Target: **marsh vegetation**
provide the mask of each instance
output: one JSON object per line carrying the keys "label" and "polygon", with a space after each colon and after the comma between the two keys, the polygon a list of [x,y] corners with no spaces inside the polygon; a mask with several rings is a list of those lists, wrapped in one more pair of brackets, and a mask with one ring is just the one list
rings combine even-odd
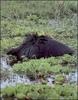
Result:
{"label": "marsh vegetation", "polygon": [[[1,51],[0,49],[1,54],[0,57],[3,58],[1,67],[0,72],[1,70],[0,78],[1,83],[7,83],[4,88],[1,89],[1,97],[5,99],[5,98],[9,98],[8,100],[15,98],[18,100],[47,100],[51,99],[52,100],[56,99],[56,100],[60,99],[71,100],[76,100],[77,98],[77,89],[78,85],[77,80],[77,34],[77,1],[63,1],[65,2],[57,1],[1,1],[1,40],[0,38],[1,46]],[[8,58],[8,56],[6,60],[6,53],[10,48],[19,46],[22,42],[26,34],[30,33],[33,32],[37,32],[39,36],[40,35],[47,35],[71,47],[75,52],[74,56],[66,55],[59,57],[55,57],[36,59],[24,59],[24,61],[23,62],[19,62],[15,64],[12,66],[10,66],[6,63]],[[14,78],[19,77],[13,81],[12,80],[10,85],[6,80],[13,79],[12,74],[16,76]],[[24,80],[26,81],[22,80],[23,83],[22,83],[18,81],[22,79],[26,79]],[[10,57],[8,61],[12,61]],[[20,75],[21,78],[19,78]],[[13,85],[11,84],[14,83]]]}

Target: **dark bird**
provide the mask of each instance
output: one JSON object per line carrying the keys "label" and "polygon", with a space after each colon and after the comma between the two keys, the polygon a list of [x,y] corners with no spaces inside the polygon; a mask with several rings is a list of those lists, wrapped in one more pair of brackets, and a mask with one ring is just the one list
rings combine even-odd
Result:
{"label": "dark bird", "polygon": [[60,56],[64,56],[62,55],[67,54],[72,55],[74,52],[71,48],[66,45],[62,43],[57,41],[58,40],[55,40],[52,38],[48,36],[44,36],[44,35],[39,36],[36,34],[28,34],[22,44],[18,47],[10,49],[7,53],[9,55],[17,56],[16,57],[18,61],[20,61],[24,58],[26,57],[26,58],[30,59],[34,58],[32,59],[37,58],[38,59],[42,57],[46,58],[49,57],[54,56],[55,57]]}

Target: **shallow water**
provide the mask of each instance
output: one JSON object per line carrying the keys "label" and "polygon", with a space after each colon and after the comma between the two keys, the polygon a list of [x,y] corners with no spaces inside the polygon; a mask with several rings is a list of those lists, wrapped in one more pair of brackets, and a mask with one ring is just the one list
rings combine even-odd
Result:
{"label": "shallow water", "polygon": [[78,83],[78,79],[77,75],[78,77],[78,72],[76,71],[74,72],[68,74],[70,75],[67,75],[67,78],[70,83],[74,83],[77,84]]}
{"label": "shallow water", "polygon": [[11,66],[7,64],[6,59],[7,58],[0,58],[1,62],[0,60],[1,65],[0,63],[1,67],[1,68],[5,69],[9,69],[8,70],[12,67]]}
{"label": "shallow water", "polygon": [[[14,86],[18,83],[31,84],[38,83],[42,82],[39,80],[31,81],[27,76],[23,75],[19,75],[15,73],[12,72],[12,67],[11,66],[7,64],[6,59],[2,58],[1,59],[1,69],[5,70],[6,72],[6,69],[9,74],[9,77],[8,76],[5,80],[4,77],[1,81],[0,79],[1,87],[1,88],[5,88],[7,86]],[[69,73],[69,75],[65,75],[67,80],[69,83],[73,83],[77,84],[77,78],[78,72],[76,71],[77,72]],[[53,85],[55,81],[55,75],[51,75],[47,77],[46,80],[48,85]],[[9,73],[9,72],[10,72],[11,73]]]}
{"label": "shallow water", "polygon": [[1,83],[1,88],[5,88],[7,86],[11,86],[9,85],[14,86],[18,83],[22,83],[29,84],[31,83],[29,79],[25,76],[24,75],[20,75],[12,73],[9,79],[8,77],[6,80],[2,80]]}

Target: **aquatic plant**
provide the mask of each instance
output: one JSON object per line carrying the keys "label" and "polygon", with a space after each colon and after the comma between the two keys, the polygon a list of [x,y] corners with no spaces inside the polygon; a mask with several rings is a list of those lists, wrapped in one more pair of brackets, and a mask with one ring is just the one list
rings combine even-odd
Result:
{"label": "aquatic plant", "polygon": [[[32,85],[18,84],[16,86],[12,87],[8,87],[2,90],[4,91],[0,93],[2,93],[2,98],[5,94],[7,98],[7,96],[12,96],[13,93],[15,95],[13,96],[19,99],[17,100],[23,100],[27,98],[29,98],[29,100],[33,99],[32,100],[38,99],[36,100],[42,100],[40,99],[45,100],[48,99],[46,100],[53,99],[61,99],[62,98],[66,100],[68,99],[73,100],[71,98],[75,99],[76,100],[77,98],[77,93],[76,95],[77,91],[77,87],[74,85],[67,84],[63,85],[56,85],[53,87],[46,85],[38,84]],[[13,91],[9,94],[8,94],[10,90],[8,89],[16,89]],[[7,94],[9,95],[6,95]]]}
{"label": "aquatic plant", "polygon": [[36,79],[41,77],[44,78],[49,74],[57,74],[64,73],[68,74],[70,72],[75,71],[75,68],[71,68],[71,67],[67,65],[67,66],[62,67],[62,65],[60,65],[59,61],[60,63],[60,59],[58,59],[58,63],[51,65],[51,64],[54,60],[52,59],[55,59],[55,62],[57,62],[57,58],[53,58],[54,57],[50,58],[44,59],[43,58],[39,60],[33,60],[26,62],[16,64],[13,66],[13,70],[14,72],[19,74],[23,74],[27,75],[30,79]]}
{"label": "aquatic plant", "polygon": [[14,96],[16,92],[14,87],[10,86],[9,87],[7,86],[6,88],[1,91],[2,95],[2,97],[14,97]]}
{"label": "aquatic plant", "polygon": [[61,74],[57,75],[56,75],[55,79],[55,83],[58,84],[63,84],[65,81],[65,76],[64,76]]}
{"label": "aquatic plant", "polygon": [[26,97],[23,93],[18,93],[14,96],[19,100],[25,100],[25,96]]}

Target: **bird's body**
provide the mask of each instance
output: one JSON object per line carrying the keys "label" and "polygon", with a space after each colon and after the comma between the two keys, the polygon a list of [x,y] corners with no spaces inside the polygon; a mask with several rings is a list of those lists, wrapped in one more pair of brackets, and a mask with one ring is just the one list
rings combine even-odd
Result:
{"label": "bird's body", "polygon": [[54,57],[59,56],[64,56],[62,55],[67,54],[72,55],[73,54],[73,50],[71,48],[64,44],[55,40],[50,37],[46,36],[39,36],[35,34],[30,35],[32,34],[28,35],[24,41],[19,47],[15,48],[13,48],[7,52],[8,55],[12,55],[16,56],[19,61],[20,59],[21,61],[22,57],[26,57],[30,59],[35,58],[40,59],[38,58],[45,57],[43,58],[47,57],[56,56]]}

